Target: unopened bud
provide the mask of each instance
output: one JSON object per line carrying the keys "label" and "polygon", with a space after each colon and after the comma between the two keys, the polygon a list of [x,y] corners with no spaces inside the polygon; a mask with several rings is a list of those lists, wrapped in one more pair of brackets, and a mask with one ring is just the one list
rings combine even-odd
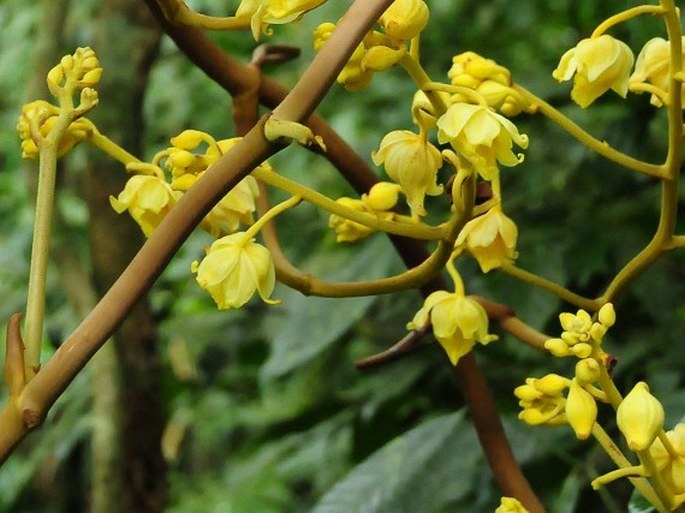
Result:
{"label": "unopened bud", "polygon": [[594,358],[587,358],[577,362],[575,369],[575,375],[580,384],[584,385],[593,383],[598,380],[600,373],[600,365]]}
{"label": "unopened bud", "polygon": [[642,451],[648,449],[654,441],[659,432],[663,427],[665,415],[663,407],[659,401],[650,393],[648,385],[644,382],[638,382],[617,408],[617,423],[627,442],[629,448],[633,451]]}
{"label": "unopened bud", "polygon": [[565,406],[565,412],[568,422],[573,429],[578,439],[583,440],[587,439],[590,435],[597,416],[597,407],[594,398],[580,385],[575,378],[571,383]]}
{"label": "unopened bud", "polygon": [[367,194],[362,196],[362,201],[373,210],[380,211],[386,211],[391,209],[396,205],[401,187],[397,184],[389,182],[379,182],[372,187]]}

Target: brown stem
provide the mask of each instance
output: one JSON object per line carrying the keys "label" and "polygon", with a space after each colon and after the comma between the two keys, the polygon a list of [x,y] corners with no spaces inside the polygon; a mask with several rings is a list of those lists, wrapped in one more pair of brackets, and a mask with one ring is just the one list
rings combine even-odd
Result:
{"label": "brown stem", "polygon": [[[544,509],[522,473],[510,449],[490,392],[482,372],[471,355],[467,355],[455,372],[462,386],[463,392],[474,416],[474,421],[494,475],[501,488],[507,493],[520,499],[531,513],[542,513]],[[166,21],[153,0],[146,0],[167,33],[192,62],[232,95],[246,90],[250,86],[245,66],[229,56],[199,30],[191,27],[175,26]],[[312,114],[306,123],[314,133],[323,137],[327,148],[326,157],[341,173],[358,193],[366,192],[379,180],[365,160],[358,154],[318,115]],[[407,266],[414,267],[426,259],[427,255],[425,248],[413,240],[391,235],[391,241]],[[267,77],[262,76],[259,83],[259,102],[268,107],[276,106],[287,95],[287,89]],[[424,296],[433,291],[445,288],[439,276],[420,289]],[[483,305],[489,315],[496,316],[492,303]],[[463,384],[471,380],[473,384],[469,387]],[[477,383],[485,383],[485,387],[478,387]]]}
{"label": "brown stem", "polygon": [[[76,375],[121,322],[143,294],[147,292],[168,262],[193,229],[212,207],[251,170],[281,148],[266,141],[263,135],[263,119],[230,151],[215,163],[193,187],[189,190],[146,242],[119,278],[96,306],[24,390],[19,404],[8,404],[0,414],[0,464],[4,461],[19,441],[32,429],[41,423],[48,410]],[[282,119],[300,122],[311,113],[331,85],[354,49],[391,0],[355,0],[329,41],[320,51],[293,90],[273,112]]]}

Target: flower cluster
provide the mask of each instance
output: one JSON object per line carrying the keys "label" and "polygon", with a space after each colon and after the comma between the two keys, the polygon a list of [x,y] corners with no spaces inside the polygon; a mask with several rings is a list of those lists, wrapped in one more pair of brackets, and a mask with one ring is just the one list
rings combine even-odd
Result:
{"label": "flower cluster", "polygon": [[599,310],[598,319],[595,323],[589,314],[581,309],[575,315],[567,312],[560,314],[559,318],[563,331],[560,338],[553,338],[545,341],[545,348],[555,356],[561,357],[566,356],[575,356],[579,358],[588,358],[595,349],[599,350],[599,345],[606,332],[615,322],[615,313],[612,303],[607,303]]}
{"label": "flower cluster", "polygon": [[[428,23],[429,11],[426,3],[422,0],[395,0],[384,13],[378,21],[381,31],[375,30],[370,31],[356,49],[336,80],[350,91],[358,91],[365,87],[371,80],[374,73],[390,68],[399,62],[406,53],[406,42],[418,36]],[[335,24],[328,22],[320,25],[315,29],[313,45],[317,52],[329,38],[335,28]]]}
{"label": "flower cluster", "polygon": [[[625,98],[629,90],[638,93],[651,92],[651,103],[657,107],[669,102],[671,77],[670,62],[670,42],[658,37],[649,40],[641,50],[636,62],[631,48],[621,41],[607,34],[603,34],[581,40],[576,47],[569,50],[562,56],[558,66],[552,74],[559,81],[575,80],[570,96],[578,105],[585,108],[610,89]],[[685,90],[681,94],[685,102]],[[634,62],[635,68],[631,76]]]}
{"label": "flower cluster", "polygon": [[[142,173],[130,178],[123,192],[116,198],[112,197],[110,201],[117,212],[128,211],[148,237],[170,209],[178,200],[221,156],[238,143],[239,138],[216,141],[208,134],[195,130],[186,130],[171,139],[172,146],[156,155],[152,165],[131,165],[128,169]],[[233,233],[242,225],[252,225],[256,198],[259,193],[256,181],[252,176],[247,176],[219,202],[201,222],[201,227],[215,237]],[[167,182],[164,172],[159,166],[161,162],[170,175],[170,183]],[[201,145],[206,145],[204,151],[198,151]],[[264,169],[270,169],[268,163],[263,163]]]}
{"label": "flower cluster", "polygon": [[[509,70],[497,64],[494,60],[485,58],[472,51],[468,51],[453,57],[452,66],[448,72],[448,76],[452,85],[469,88],[481,95],[489,106],[508,116],[515,116],[525,109],[526,105],[518,93],[512,88],[513,80]],[[463,94],[456,93],[452,98],[453,103],[469,101]]]}
{"label": "flower cluster", "polygon": [[549,374],[541,378],[526,378],[525,384],[517,387],[513,392],[518,399],[522,410],[517,417],[529,425],[548,425],[553,426],[562,425],[567,422],[565,412],[566,399],[563,393],[570,385],[570,380],[557,374]]}

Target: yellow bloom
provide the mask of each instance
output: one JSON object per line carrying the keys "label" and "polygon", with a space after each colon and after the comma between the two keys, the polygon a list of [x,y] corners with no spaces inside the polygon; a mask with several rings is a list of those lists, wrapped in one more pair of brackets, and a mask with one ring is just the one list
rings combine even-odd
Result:
{"label": "yellow bloom", "polygon": [[529,513],[527,509],[516,499],[511,497],[501,497],[501,504],[495,511],[495,513]]}
{"label": "yellow bloom", "polygon": [[205,257],[200,263],[194,261],[190,269],[197,274],[196,280],[202,288],[208,291],[217,304],[219,309],[239,308],[247,302],[256,291],[264,302],[277,305],[278,301],[269,299],[275,285],[275,271],[271,255],[268,249],[246,236],[245,231],[220,238],[211,245]]}
{"label": "yellow bloom", "polygon": [[553,72],[553,77],[559,81],[566,81],[574,77],[574,84],[571,94],[572,99],[579,105],[584,108],[588,106],[596,99],[610,89],[625,98],[628,90],[628,79],[634,60],[633,53],[626,44],[608,35],[604,34],[596,38],[583,39],[576,47],[566,52],[562,57],[557,68]]}
{"label": "yellow bloom", "polygon": [[382,140],[378,151],[372,152],[372,160],[377,165],[384,164],[387,173],[390,178],[401,186],[412,212],[418,215],[426,215],[424,204],[425,195],[438,195],[442,193],[444,187],[437,185],[437,173],[442,165],[442,158],[438,149],[434,146],[421,134],[416,134],[409,131],[402,130],[389,132]]}
{"label": "yellow bloom", "polygon": [[495,206],[486,213],[469,221],[460,232],[455,242],[455,246],[466,245],[470,253],[475,257],[484,273],[500,266],[505,262],[509,262],[517,257],[516,246],[518,230],[516,224],[502,212],[500,206]]}
{"label": "yellow bloom", "polygon": [[297,20],[307,12],[323,4],[327,0],[242,0],[235,13],[235,17],[249,17],[252,31],[255,40],[258,41],[261,33],[269,35],[271,31],[269,28],[269,24],[285,24]]}
{"label": "yellow bloom", "polygon": [[665,414],[662,404],[650,393],[648,385],[644,382],[639,382],[623,400],[618,407],[616,415],[618,426],[625,438],[629,448],[633,451],[642,451],[648,449],[654,441],[659,431],[663,428]]}
{"label": "yellow bloom", "polygon": [[597,416],[597,408],[595,400],[590,393],[581,386],[575,378],[571,382],[565,406],[565,414],[568,422],[574,431],[578,439],[583,440],[587,439],[590,435]]}
{"label": "yellow bloom", "polygon": [[659,438],[656,439],[650,449],[652,455],[659,470],[676,495],[685,494],[685,424],[679,422],[673,430],[666,432],[666,435],[675,450],[675,455],[670,454],[666,449]]}
{"label": "yellow bloom", "polygon": [[526,378],[525,384],[517,387],[514,391],[514,395],[519,399],[519,405],[522,409],[518,416],[520,420],[530,425],[547,425],[554,426],[567,423],[564,410],[566,399],[563,394],[564,390],[570,386],[570,380],[562,376],[553,373],[540,378]]}
{"label": "yellow bloom", "polygon": [[182,196],[181,192],[172,190],[170,186],[159,176],[135,175],[128,180],[124,189],[117,198],[110,196],[110,202],[116,213],[122,213],[127,210],[143,231],[146,237],[149,237],[169,211]]}
{"label": "yellow bloom", "polygon": [[395,0],[388,8],[380,18],[379,23],[388,37],[396,41],[407,41],[417,36],[424,29],[428,22],[429,16],[429,10],[426,4],[423,0]]}
{"label": "yellow bloom", "polygon": [[479,174],[486,180],[493,180],[498,170],[498,163],[507,166],[513,166],[521,162],[523,157],[512,152],[513,142],[522,148],[528,148],[528,137],[519,133],[517,128],[512,122],[485,106],[462,103],[458,103],[450,106],[445,113],[437,120],[438,134],[438,140],[441,144],[450,142],[457,152],[471,163]]}
{"label": "yellow bloom", "polygon": [[474,300],[459,294],[442,291],[435,291],[427,297],[422,308],[417,312],[414,318],[406,327],[411,330],[422,328],[431,322],[434,336],[445,350],[452,364],[456,365],[460,358],[471,351],[476,342],[486,344],[496,339],[496,336],[488,334],[488,317],[482,306]]}
{"label": "yellow bloom", "polygon": [[[665,96],[669,96],[670,86],[670,45],[668,41],[659,37],[648,40],[638,55],[636,62],[635,69],[629,80],[630,85],[648,82],[663,92]],[[658,107],[664,105],[658,95],[652,94],[649,102]],[[683,100],[685,103],[685,89],[682,93]],[[682,44],[685,44],[685,37],[682,37]]]}

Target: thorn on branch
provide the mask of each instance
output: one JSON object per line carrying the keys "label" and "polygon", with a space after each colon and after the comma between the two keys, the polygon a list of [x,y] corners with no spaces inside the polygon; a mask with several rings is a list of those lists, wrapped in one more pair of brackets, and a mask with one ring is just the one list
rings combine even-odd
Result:
{"label": "thorn on branch", "polygon": [[411,352],[418,349],[418,343],[425,334],[432,330],[432,325],[429,323],[419,329],[412,331],[391,347],[381,352],[371,356],[357,360],[354,365],[359,370],[364,370],[373,368],[394,361]]}

